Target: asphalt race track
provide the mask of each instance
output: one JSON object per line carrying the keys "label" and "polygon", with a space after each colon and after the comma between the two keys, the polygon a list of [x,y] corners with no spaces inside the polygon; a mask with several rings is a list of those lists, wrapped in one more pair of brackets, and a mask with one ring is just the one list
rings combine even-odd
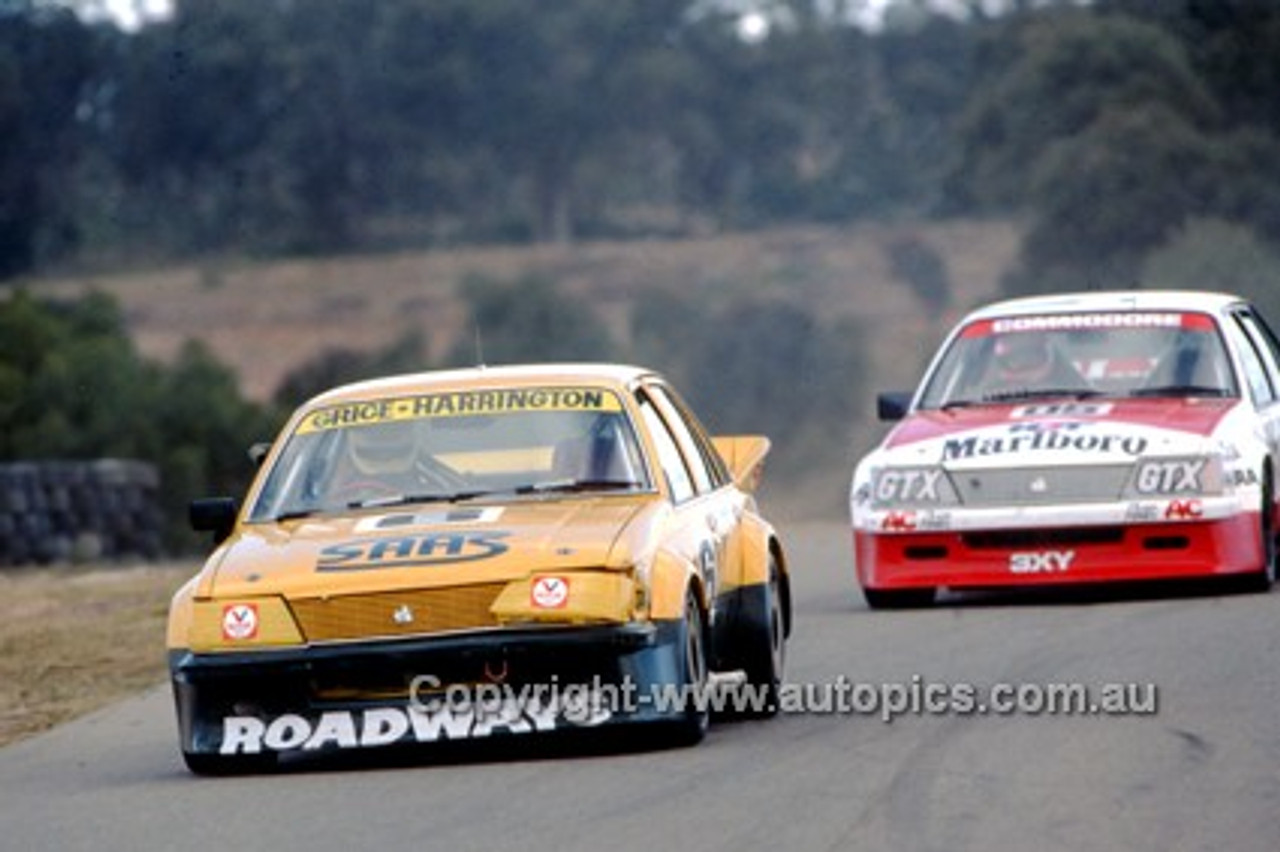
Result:
{"label": "asphalt race track", "polygon": [[117,850],[219,849],[550,850],[753,849],[820,850],[1275,850],[1280,844],[1280,590],[1264,596],[1181,589],[1085,595],[954,596],[928,611],[868,612],[852,583],[848,535],[839,525],[784,527],[791,553],[798,625],[789,650],[788,680],[796,684],[891,684],[900,698],[911,685],[1021,685],[1030,702],[1046,684],[1154,684],[1159,698],[1155,713],[1123,717],[1031,714],[905,713],[889,723],[870,713],[790,713],[763,722],[720,722],[696,749],[637,750],[614,744],[531,750],[527,741],[507,740],[507,749],[470,749],[367,765],[314,765],[267,776],[203,779],[188,774],[180,762],[168,689],[159,689],[0,752],[0,849]]}

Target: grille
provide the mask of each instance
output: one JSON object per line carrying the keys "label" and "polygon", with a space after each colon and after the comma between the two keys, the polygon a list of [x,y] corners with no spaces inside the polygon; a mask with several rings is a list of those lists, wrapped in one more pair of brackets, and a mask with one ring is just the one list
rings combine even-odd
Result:
{"label": "grille", "polygon": [[962,538],[966,546],[972,549],[1018,549],[1108,544],[1118,544],[1124,540],[1124,528],[1107,526],[1052,529],[1037,529],[1003,530],[963,533]]}
{"label": "grille", "polygon": [[963,505],[972,507],[993,506],[1030,506],[1119,500],[1131,474],[1131,465],[1111,465],[1106,466],[1054,467],[952,471],[951,478]]}
{"label": "grille", "polygon": [[440,589],[414,590],[293,600],[290,605],[306,640],[316,642],[382,637],[407,636],[459,630],[495,627],[499,624],[488,610],[505,584],[494,583]]}

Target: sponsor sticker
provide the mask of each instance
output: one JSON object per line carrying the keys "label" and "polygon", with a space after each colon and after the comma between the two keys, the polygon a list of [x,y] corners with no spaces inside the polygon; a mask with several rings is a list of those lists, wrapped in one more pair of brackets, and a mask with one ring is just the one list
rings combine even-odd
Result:
{"label": "sponsor sticker", "polygon": [[355,528],[356,532],[365,533],[410,527],[437,526],[460,524],[491,523],[499,520],[504,511],[504,507],[492,506],[491,507],[457,508],[397,513],[360,519]]}
{"label": "sponsor sticker", "polygon": [[559,576],[544,576],[536,578],[531,589],[531,603],[535,608],[546,609],[560,609],[567,605],[569,594],[570,584],[568,578]]}
{"label": "sponsor sticker", "polygon": [[1063,573],[1067,572],[1076,555],[1074,551],[1041,551],[1037,552],[1020,552],[1012,553],[1009,558],[1009,569],[1012,574],[1044,574]]}
{"label": "sponsor sticker", "polygon": [[317,571],[342,571],[429,566],[481,560],[496,557],[508,551],[508,546],[503,540],[511,534],[505,531],[473,531],[460,530],[351,540],[326,547],[321,550],[317,562]]}
{"label": "sponsor sticker", "polygon": [[252,603],[224,605],[222,617],[222,635],[224,640],[233,641],[244,641],[256,638],[259,626],[259,621],[257,605]]}
{"label": "sponsor sticker", "polygon": [[296,434],[303,434],[396,421],[536,411],[622,411],[621,401],[613,392],[602,388],[584,387],[541,387],[533,388],[481,390],[418,395],[339,404],[317,410],[307,414],[297,428]]}
{"label": "sponsor sticker", "polygon": [[549,689],[545,683],[516,690],[490,684],[479,686],[462,701],[451,695],[431,697],[406,707],[385,706],[323,712],[318,718],[292,713],[271,717],[236,715],[223,717],[219,752],[223,755],[379,747],[402,743],[424,743],[485,738],[497,734],[524,734],[551,731],[567,727],[593,727],[607,722],[613,715],[596,687],[588,684],[558,685]]}
{"label": "sponsor sticker", "polygon": [[1176,499],[1170,501],[1164,512],[1165,520],[1195,520],[1201,518],[1203,514],[1203,505],[1199,499]]}
{"label": "sponsor sticker", "polygon": [[1031,452],[1048,451],[1087,454],[1120,454],[1133,457],[1141,456],[1148,446],[1148,439],[1132,432],[1109,431],[1096,424],[1069,422],[1042,423],[1029,422],[1010,425],[1003,433],[970,435],[965,437],[946,439],[943,448],[943,461],[950,461]]}

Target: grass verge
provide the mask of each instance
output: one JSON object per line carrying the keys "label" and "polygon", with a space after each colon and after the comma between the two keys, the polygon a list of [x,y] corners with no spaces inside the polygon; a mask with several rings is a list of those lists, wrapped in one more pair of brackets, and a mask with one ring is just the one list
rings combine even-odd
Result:
{"label": "grass verge", "polygon": [[24,569],[0,572],[0,746],[57,725],[163,681],[166,675],[164,637],[168,602],[173,593],[197,568],[185,563],[133,567]]}

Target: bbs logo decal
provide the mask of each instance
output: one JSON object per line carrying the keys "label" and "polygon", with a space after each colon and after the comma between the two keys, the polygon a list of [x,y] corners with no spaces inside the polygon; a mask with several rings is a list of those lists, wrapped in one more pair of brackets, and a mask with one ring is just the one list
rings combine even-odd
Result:
{"label": "bbs logo decal", "polygon": [[500,555],[508,550],[508,545],[502,541],[510,533],[498,531],[458,531],[358,540],[332,545],[321,550],[317,564],[317,571],[343,571],[438,565],[487,559]]}

